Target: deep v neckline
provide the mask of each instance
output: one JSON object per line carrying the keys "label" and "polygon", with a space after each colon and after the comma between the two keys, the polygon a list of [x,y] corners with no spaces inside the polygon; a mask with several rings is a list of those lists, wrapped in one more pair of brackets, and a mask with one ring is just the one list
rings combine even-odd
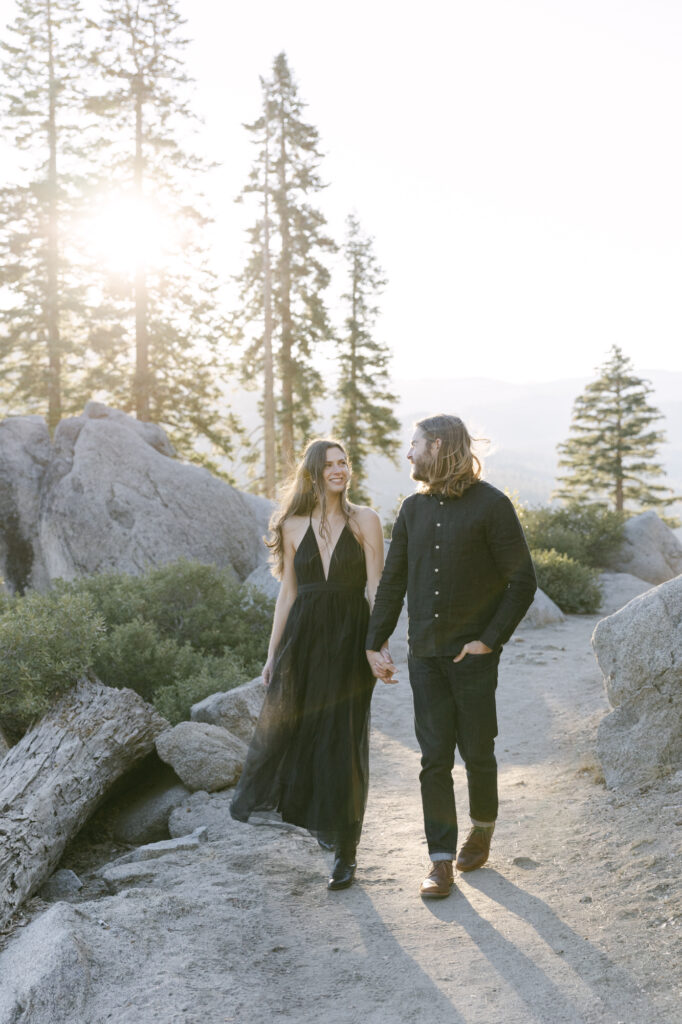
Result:
{"label": "deep v neckline", "polygon": [[346,522],[344,524],[334,545],[331,552],[327,574],[325,576],[324,566],[324,562],[316,533],[312,525],[312,518],[308,528],[312,533],[315,546],[320,562],[324,582],[328,583],[334,556],[341,539],[348,525]]}

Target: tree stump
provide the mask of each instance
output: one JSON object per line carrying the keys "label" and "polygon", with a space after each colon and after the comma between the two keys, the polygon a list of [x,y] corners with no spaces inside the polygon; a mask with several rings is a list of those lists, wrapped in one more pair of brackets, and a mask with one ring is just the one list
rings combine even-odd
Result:
{"label": "tree stump", "polygon": [[74,690],[65,695],[0,761],[0,928],[4,925],[21,903],[47,879],[58,863],[67,843],[92,814],[113,783],[137,761],[153,750],[155,737],[170,726],[156,711],[132,690],[107,688],[98,681],[82,679]]}

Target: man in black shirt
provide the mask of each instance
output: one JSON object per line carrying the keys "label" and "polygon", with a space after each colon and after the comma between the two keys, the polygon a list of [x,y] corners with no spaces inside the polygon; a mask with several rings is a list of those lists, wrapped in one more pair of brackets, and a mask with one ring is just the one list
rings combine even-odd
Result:
{"label": "man in black shirt", "polygon": [[457,844],[457,825],[452,774],[456,746],[466,766],[472,828],[456,859],[456,867],[463,872],[480,867],[487,859],[498,808],[497,769],[493,743],[497,733],[495,693],[500,652],[531,604],[537,584],[524,533],[509,498],[480,478],[481,466],[472,451],[470,434],[459,418],[442,414],[417,422],[407,458],[412,463],[411,477],[420,483],[417,492],[404,500],[393,528],[390,548],[376,596],[367,634],[367,656],[375,676],[390,683],[395,669],[388,650],[388,639],[395,628],[407,591],[409,623],[408,667],[414,702],[416,735],[422,752],[420,779],[426,836],[432,865],[419,890],[424,897],[447,897],[453,882],[453,866]]}

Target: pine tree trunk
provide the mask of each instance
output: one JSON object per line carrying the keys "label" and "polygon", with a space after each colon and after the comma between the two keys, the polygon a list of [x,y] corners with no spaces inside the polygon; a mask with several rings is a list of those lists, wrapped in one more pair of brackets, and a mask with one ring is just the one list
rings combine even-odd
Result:
{"label": "pine tree trunk", "polygon": [[272,343],[272,297],[270,251],[269,206],[269,125],[267,117],[268,101],[266,96],[265,180],[264,185],[264,229],[263,252],[264,302],[264,492],[266,497],[271,499],[275,498],[276,478],[275,402],[274,395],[274,377]]}
{"label": "pine tree trunk", "polygon": [[[146,270],[142,257],[138,255],[138,260],[136,264],[134,285],[136,366],[134,389],[135,411],[138,419],[146,421],[150,420],[150,386],[147,323],[147,303]],[[142,146],[143,124],[143,83],[139,75],[134,81],[136,124],[136,143],[134,169],[135,196],[140,203],[143,197],[144,165]]]}
{"label": "pine tree trunk", "polygon": [[282,125],[280,180],[279,185],[280,191],[281,277],[281,336],[280,361],[282,406],[280,416],[280,478],[286,478],[291,470],[294,460],[294,404],[292,355],[293,345],[293,329],[291,315],[291,245],[287,206],[286,153],[284,138],[284,125]]}
{"label": "pine tree trunk", "polygon": [[48,206],[46,260],[46,318],[48,353],[48,411],[47,422],[52,434],[61,420],[61,369],[59,329],[58,230],[56,90],[54,68],[52,26],[52,4],[47,1],[48,59],[49,70],[48,159]]}

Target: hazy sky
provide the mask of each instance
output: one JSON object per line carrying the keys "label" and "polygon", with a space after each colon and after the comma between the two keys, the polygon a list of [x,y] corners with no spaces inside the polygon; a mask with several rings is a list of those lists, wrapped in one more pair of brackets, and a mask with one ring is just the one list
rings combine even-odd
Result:
{"label": "hazy sky", "polygon": [[[206,121],[193,145],[221,164],[205,182],[215,217],[216,268],[226,281],[239,271],[252,212],[232,202],[246,180],[254,153],[242,123],[256,118],[261,102],[259,75],[269,75],[274,55],[285,50],[326,156],[320,171],[330,187],[314,200],[325,210],[334,237],[342,238],[346,214],[353,210],[375,240],[377,254],[389,278],[377,333],[392,348],[395,378],[493,377],[514,382],[590,376],[614,343],[620,344],[639,370],[682,370],[682,134],[679,121],[682,90],[682,4],[677,0],[426,0],[350,0],[334,5],[316,0],[262,0],[258,3],[180,0],[187,23],[189,72],[197,79],[193,105]],[[3,25],[14,18],[14,4],[0,0]]]}
{"label": "hazy sky", "polygon": [[321,202],[338,237],[347,211],[354,210],[370,234],[389,279],[379,333],[394,351],[394,376],[492,376],[513,381],[589,375],[615,341],[640,368],[682,369],[680,285],[682,278],[682,135],[678,124],[682,81],[682,4],[663,0],[424,0],[418,3],[381,0],[349,0],[336,6],[315,0],[263,0],[258,4],[184,0],[191,70],[197,79],[196,105],[207,119],[200,141],[224,166],[212,176],[210,190],[218,223],[220,262],[227,274],[238,271],[244,214],[232,202],[245,180],[252,156],[241,122],[257,117],[260,101],[258,75],[268,75],[274,55],[285,50],[326,154],[321,173],[330,185]]}

